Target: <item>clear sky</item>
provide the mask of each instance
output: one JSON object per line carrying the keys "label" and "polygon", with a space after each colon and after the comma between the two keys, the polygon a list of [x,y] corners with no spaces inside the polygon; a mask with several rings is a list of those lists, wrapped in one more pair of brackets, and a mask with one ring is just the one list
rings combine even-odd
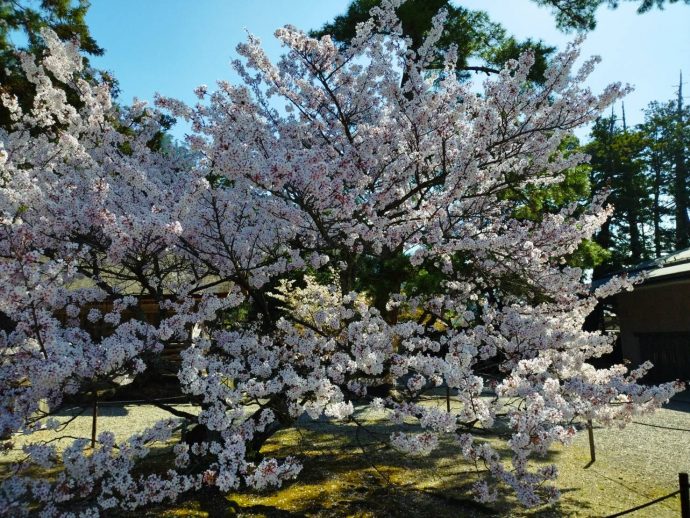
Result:
{"label": "clear sky", "polygon": [[[349,0],[93,0],[86,20],[97,42],[107,50],[105,56],[92,59],[95,66],[112,71],[121,83],[121,102],[128,103],[134,97],[151,101],[155,92],[194,103],[193,89],[200,84],[208,84],[211,90],[216,79],[237,80],[228,63],[236,56],[235,45],[246,38],[246,31],[260,37],[270,57],[278,57],[282,51],[272,35],[276,28],[289,23],[306,30],[316,28],[346,10]],[[684,70],[688,82],[684,90],[690,92],[690,6],[679,4],[669,5],[663,10],[637,15],[634,4],[624,2],[618,10],[600,9],[597,18],[597,29],[588,35],[583,55],[599,54],[604,59],[591,78],[590,85],[595,92],[614,80],[632,84],[636,90],[625,99],[626,114],[629,124],[642,122],[642,109],[652,100],[667,100],[675,95],[680,69]],[[550,11],[528,0],[463,0],[456,2],[469,8],[486,10],[492,19],[501,23],[518,38],[541,38],[547,43],[561,48],[574,36],[558,32]],[[172,131],[176,137],[181,138],[185,129],[181,127]],[[587,132],[578,132],[581,137]]]}

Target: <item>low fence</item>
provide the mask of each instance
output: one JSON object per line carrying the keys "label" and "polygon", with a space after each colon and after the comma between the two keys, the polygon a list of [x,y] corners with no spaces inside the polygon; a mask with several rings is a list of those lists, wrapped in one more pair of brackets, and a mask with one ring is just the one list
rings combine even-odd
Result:
{"label": "low fence", "polygon": [[676,496],[676,495],[680,495],[681,505],[681,518],[690,518],[690,486],[687,473],[679,473],[679,489],[669,494],[650,501],[632,508],[608,516],[605,518],[613,518],[626,515],[651,506]]}
{"label": "low fence", "polygon": [[[607,515],[606,518],[613,518],[626,515],[654,505],[680,494],[681,512],[681,518],[690,518],[690,485],[689,478],[687,473],[678,473],[678,479],[679,489],[673,492],[645,503],[611,515]],[[590,461],[587,467],[593,464],[596,460],[596,452],[593,429],[594,429],[592,421],[588,419],[586,426],[588,433],[590,456]],[[686,432],[690,432],[690,429],[664,426],[636,421],[632,421],[633,424],[663,429]]]}

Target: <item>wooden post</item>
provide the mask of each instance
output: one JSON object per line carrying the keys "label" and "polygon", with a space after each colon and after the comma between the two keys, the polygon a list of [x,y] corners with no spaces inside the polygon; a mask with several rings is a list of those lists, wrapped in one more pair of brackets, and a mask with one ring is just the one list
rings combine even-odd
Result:
{"label": "wooden post", "polygon": [[593,424],[590,418],[587,422],[587,426],[589,442],[590,456],[590,464],[595,462],[596,458],[593,430]]}
{"label": "wooden post", "polygon": [[679,473],[680,498],[681,504],[681,518],[690,518],[690,485],[689,480],[688,473]]}
{"label": "wooden post", "polygon": [[93,397],[92,419],[91,442],[91,446],[93,450],[96,444],[97,430],[98,405],[98,398],[96,390],[94,388]]}
{"label": "wooden post", "polygon": [[449,414],[451,410],[450,393],[450,389],[447,384],[446,387],[446,401],[447,411]]}

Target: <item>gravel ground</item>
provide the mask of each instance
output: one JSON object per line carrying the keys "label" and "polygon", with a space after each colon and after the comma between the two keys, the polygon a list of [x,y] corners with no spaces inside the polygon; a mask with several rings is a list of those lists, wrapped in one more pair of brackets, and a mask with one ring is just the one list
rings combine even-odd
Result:
{"label": "gravel ground", "polygon": [[[172,417],[170,413],[151,405],[123,405],[107,403],[99,407],[97,422],[97,434],[107,430],[115,434],[116,441],[122,441],[137,431],[141,431],[151,426],[160,420]],[[65,435],[70,437],[57,441],[58,448],[64,447],[76,438],[85,438],[90,440],[92,427],[92,408],[74,407],[63,410],[55,417],[63,423],[72,420],[61,434],[48,431],[37,432],[29,436],[20,434],[13,436],[12,441],[14,447],[7,457],[0,457],[0,465],[8,460],[12,460],[22,456],[21,447],[28,442],[53,439],[56,435]],[[188,412],[197,413],[195,407],[191,405],[175,405],[175,407]]]}
{"label": "gravel ground", "polygon": [[[594,437],[597,460],[585,469],[575,469],[578,463],[585,466],[589,463],[589,444],[586,432],[579,434],[572,448],[564,450],[563,455],[570,469],[562,470],[561,486],[577,489],[572,493],[566,495],[567,500],[572,497],[575,507],[577,500],[596,503],[597,515],[614,514],[678,490],[678,472],[690,472],[690,398],[685,397],[674,401],[654,414],[637,418],[623,430],[598,428],[595,423]],[[679,498],[675,497],[637,512],[630,516],[641,517],[677,517],[679,513]],[[583,509],[581,516],[590,516],[587,509]]]}
{"label": "gravel ground", "polygon": [[[579,433],[572,447],[556,449],[547,461],[556,463],[561,471],[558,483],[563,493],[561,504],[557,507],[539,509],[528,512],[518,511],[507,500],[498,510],[500,515],[527,516],[603,516],[625,510],[676,490],[678,486],[678,472],[690,472],[690,394],[686,394],[653,415],[638,418],[624,429],[606,429],[595,426],[596,462],[589,466],[589,446],[586,432]],[[141,430],[170,415],[162,409],[144,405],[119,405],[107,404],[99,408],[98,431],[112,431],[118,439],[124,439],[136,430]],[[436,488],[451,491],[457,490],[458,484],[469,470],[468,466],[453,459],[452,449],[444,448],[429,465],[403,463],[403,469],[413,472],[416,486],[423,490]],[[75,408],[62,413],[61,419],[74,419],[64,432],[72,437],[90,438],[91,430],[90,408],[75,418],[79,410]],[[679,512],[679,499],[676,497],[635,513],[634,517],[677,517]],[[314,434],[332,437],[334,433],[341,433],[346,440],[351,440],[354,434],[352,429],[320,422],[303,426]],[[363,411],[359,416],[372,424],[382,416]],[[19,450],[28,438],[19,434],[13,438],[15,448]],[[42,432],[31,440],[53,438],[50,432]],[[17,452],[0,459],[0,464],[22,453]],[[430,400],[429,404],[445,405],[445,399]],[[181,409],[194,412],[192,405],[175,405]]]}

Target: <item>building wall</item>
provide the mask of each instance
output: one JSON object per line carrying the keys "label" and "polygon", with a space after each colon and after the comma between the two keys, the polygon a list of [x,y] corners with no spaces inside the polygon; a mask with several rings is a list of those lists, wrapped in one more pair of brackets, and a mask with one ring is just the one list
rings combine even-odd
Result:
{"label": "building wall", "polygon": [[[619,317],[623,358],[631,361],[634,367],[649,358],[650,340],[656,341],[659,349],[665,347],[673,349],[673,354],[683,353],[688,362],[690,362],[690,279],[662,282],[636,287],[633,291],[621,294],[616,297],[617,312]],[[678,362],[670,355],[664,361],[670,365],[659,365],[659,371],[678,372],[678,365],[671,365]],[[684,334],[688,334],[687,350],[683,339]],[[681,374],[685,371],[683,366]]]}

